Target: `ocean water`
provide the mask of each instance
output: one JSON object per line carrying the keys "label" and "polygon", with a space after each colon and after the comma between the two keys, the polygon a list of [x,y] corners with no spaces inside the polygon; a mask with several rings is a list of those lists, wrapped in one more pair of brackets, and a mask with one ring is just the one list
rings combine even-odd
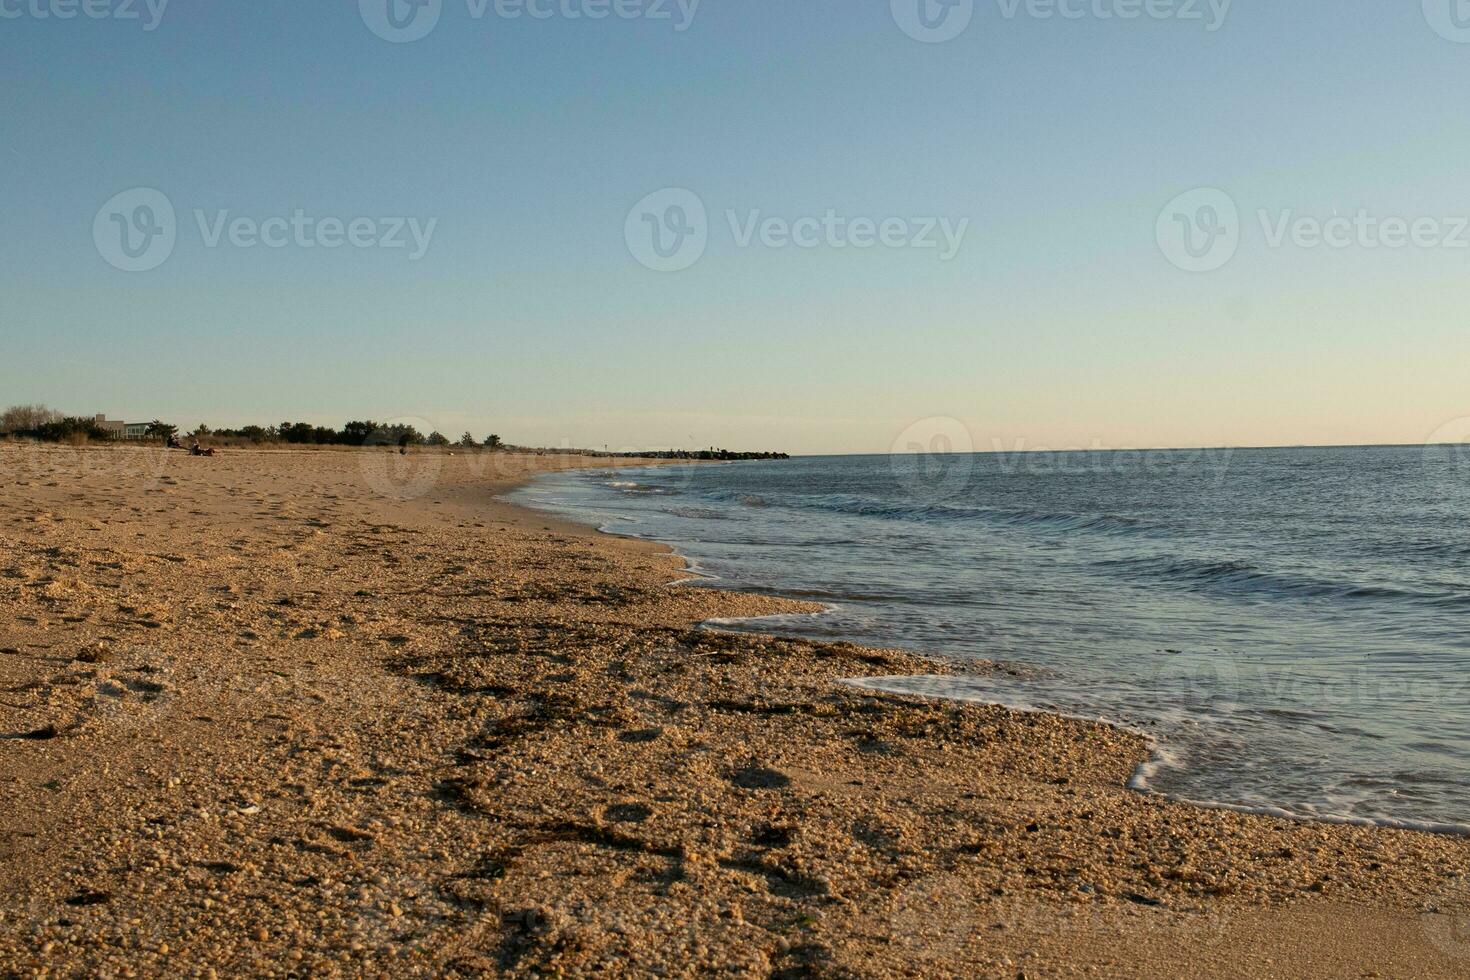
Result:
{"label": "ocean water", "polygon": [[665,541],[683,554],[708,585],[808,598],[830,605],[825,614],[728,625],[736,627],[1020,664],[1019,676],[890,679],[882,687],[1105,719],[1143,731],[1154,741],[1154,758],[1135,775],[1135,787],[1193,801],[1308,817],[1463,830],[1470,824],[1470,460],[1465,446],[844,457],[556,474],[518,492],[518,500],[621,533]]}

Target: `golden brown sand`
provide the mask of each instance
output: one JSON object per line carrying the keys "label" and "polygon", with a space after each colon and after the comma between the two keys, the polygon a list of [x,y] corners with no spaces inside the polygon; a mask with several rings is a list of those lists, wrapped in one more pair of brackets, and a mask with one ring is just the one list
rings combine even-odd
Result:
{"label": "golden brown sand", "polygon": [[1146,748],[1137,737],[1098,724],[858,691],[841,678],[965,669],[902,653],[698,631],[700,619],[805,609],[796,603],[675,585],[681,563],[652,545],[596,535],[493,500],[494,494],[541,468],[589,462],[552,457],[233,452],[211,460],[122,447],[87,450],[0,445],[0,976],[421,976],[532,973],[580,975],[1461,977],[1470,974],[1469,842],[1417,833],[1302,824],[1185,806],[1124,789]]}

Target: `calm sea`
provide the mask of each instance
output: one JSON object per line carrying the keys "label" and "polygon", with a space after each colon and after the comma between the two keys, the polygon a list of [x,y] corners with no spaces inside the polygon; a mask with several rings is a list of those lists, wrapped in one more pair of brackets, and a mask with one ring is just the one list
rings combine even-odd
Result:
{"label": "calm sea", "polygon": [[832,606],[825,615],[762,620],[744,628],[1023,664],[1019,677],[894,679],[885,687],[1107,719],[1145,732],[1155,740],[1155,759],[1134,778],[1138,787],[1191,800],[1306,816],[1465,828],[1470,820],[1470,461],[1464,447],[1372,447],[1274,450],[842,457],[553,475],[517,494],[522,502],[676,547],[713,586],[812,598]]}

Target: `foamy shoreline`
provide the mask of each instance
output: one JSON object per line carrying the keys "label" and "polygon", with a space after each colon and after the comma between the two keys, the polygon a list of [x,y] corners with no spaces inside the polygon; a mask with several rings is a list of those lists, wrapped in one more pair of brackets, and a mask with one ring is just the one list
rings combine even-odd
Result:
{"label": "foamy shoreline", "polygon": [[[1199,751],[1211,738],[1190,733],[1190,740],[1165,722],[1188,707],[1181,702],[1159,701],[1151,705],[1132,699],[1132,715],[1122,706],[1128,699],[1112,702],[1086,698],[1040,697],[1028,688],[979,690],[957,689],[936,678],[937,683],[920,688],[897,681],[882,690],[999,706],[1022,712],[1038,712],[1071,719],[1108,724],[1149,741],[1149,756],[1140,762],[1128,784],[1133,789],[1201,807],[1308,822],[1403,829],[1464,836],[1470,834],[1470,824],[1428,813],[1398,812],[1390,805],[1366,813],[1347,797],[1273,796],[1267,768],[1242,788],[1228,782],[1232,769],[1222,769],[1218,778],[1201,780],[1194,775],[1213,771],[1206,760],[1187,765],[1184,759],[1207,760],[1209,756]],[[737,582],[726,582],[680,545],[676,532],[687,527],[683,521],[659,523],[660,506],[625,496],[639,490],[651,494],[695,492],[694,504],[670,511],[682,516],[702,500],[716,494],[709,479],[674,478],[674,490],[646,487],[640,480],[662,485],[652,470],[634,470],[611,480],[560,479],[561,498],[556,500],[556,486],[546,493],[522,492],[513,495],[528,506],[595,524],[602,533],[662,543],[680,557],[691,575],[674,583],[719,583],[719,588],[750,588],[760,594],[825,603],[825,609],[813,614],[761,616],[746,620],[713,621],[706,625],[758,632],[762,621],[782,633],[816,641],[837,639],[896,647],[952,668],[975,661],[975,648],[950,658],[942,652],[909,649],[903,640],[890,643],[883,631],[849,623],[847,628],[802,627],[803,620],[842,611],[842,605],[825,597],[831,592],[810,590],[811,583],[837,580],[818,571],[806,575],[779,573],[775,584],[761,584],[738,555],[718,550],[710,553],[744,574]],[[591,521],[588,515],[602,508],[595,490],[578,488],[583,484],[607,492],[610,521]],[[761,524],[756,536],[780,541],[782,523]],[[698,533],[726,526],[721,524],[689,524],[689,541],[699,541]],[[736,479],[733,484],[744,492],[760,483]],[[861,584],[843,579],[848,590],[862,591]],[[1217,742],[1239,734],[1232,729],[1216,736]],[[717,535],[724,547],[731,547],[730,534]],[[1200,720],[1201,731],[1212,730],[1208,720]],[[1162,720],[1147,713],[1150,706],[1162,714]],[[1202,787],[1219,795],[1197,795]],[[820,495],[820,487],[802,491]],[[1163,772],[1167,777],[1160,788],[1158,777]],[[792,493],[789,481],[778,484]],[[711,510],[711,517],[728,516]],[[820,550],[811,559],[821,561]]]}

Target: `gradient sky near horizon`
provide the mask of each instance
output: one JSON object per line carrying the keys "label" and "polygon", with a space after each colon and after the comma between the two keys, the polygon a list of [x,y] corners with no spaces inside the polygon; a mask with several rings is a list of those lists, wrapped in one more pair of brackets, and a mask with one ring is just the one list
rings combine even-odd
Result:
{"label": "gradient sky near horizon", "polygon": [[[1452,20],[1452,0],[1235,1],[1212,31],[1221,6],[1189,1],[1202,17],[1099,17],[1130,8],[1130,0],[1065,0],[1079,18],[1048,17],[1009,0],[976,0],[968,28],[944,43],[920,43],[900,28],[906,0],[710,0],[660,3],[670,17],[569,18],[598,0],[538,0],[553,17],[508,19],[472,0],[444,0],[436,26],[418,41],[391,44],[369,29],[373,1],[228,3],[171,0],[155,26],[145,0],[130,4],[142,19],[55,18],[68,0],[0,0],[0,157],[6,172],[0,258],[0,401],[186,425],[400,419],[527,444],[768,448],[800,452],[885,452],[958,425],[975,449],[1419,442],[1470,435],[1470,248],[1273,245],[1259,215],[1424,220],[1469,247],[1470,127],[1463,92],[1470,65],[1470,8]],[[209,247],[194,212],[263,221],[299,210],[314,220],[407,217],[438,222],[423,258],[389,248]],[[821,216],[831,209],[844,218],[969,220],[959,253],[946,262],[935,249],[742,246],[726,218]],[[661,188],[689,188],[708,209],[708,249],[689,269],[662,273],[643,266],[624,235],[630,208]],[[177,242],[152,271],[121,272],[100,253],[93,221],[112,196],[139,187],[160,190],[177,211]],[[1191,273],[1173,265],[1155,230],[1163,208],[1200,187],[1223,189],[1239,210],[1237,251],[1221,269]],[[111,12],[125,0],[88,0]]]}

